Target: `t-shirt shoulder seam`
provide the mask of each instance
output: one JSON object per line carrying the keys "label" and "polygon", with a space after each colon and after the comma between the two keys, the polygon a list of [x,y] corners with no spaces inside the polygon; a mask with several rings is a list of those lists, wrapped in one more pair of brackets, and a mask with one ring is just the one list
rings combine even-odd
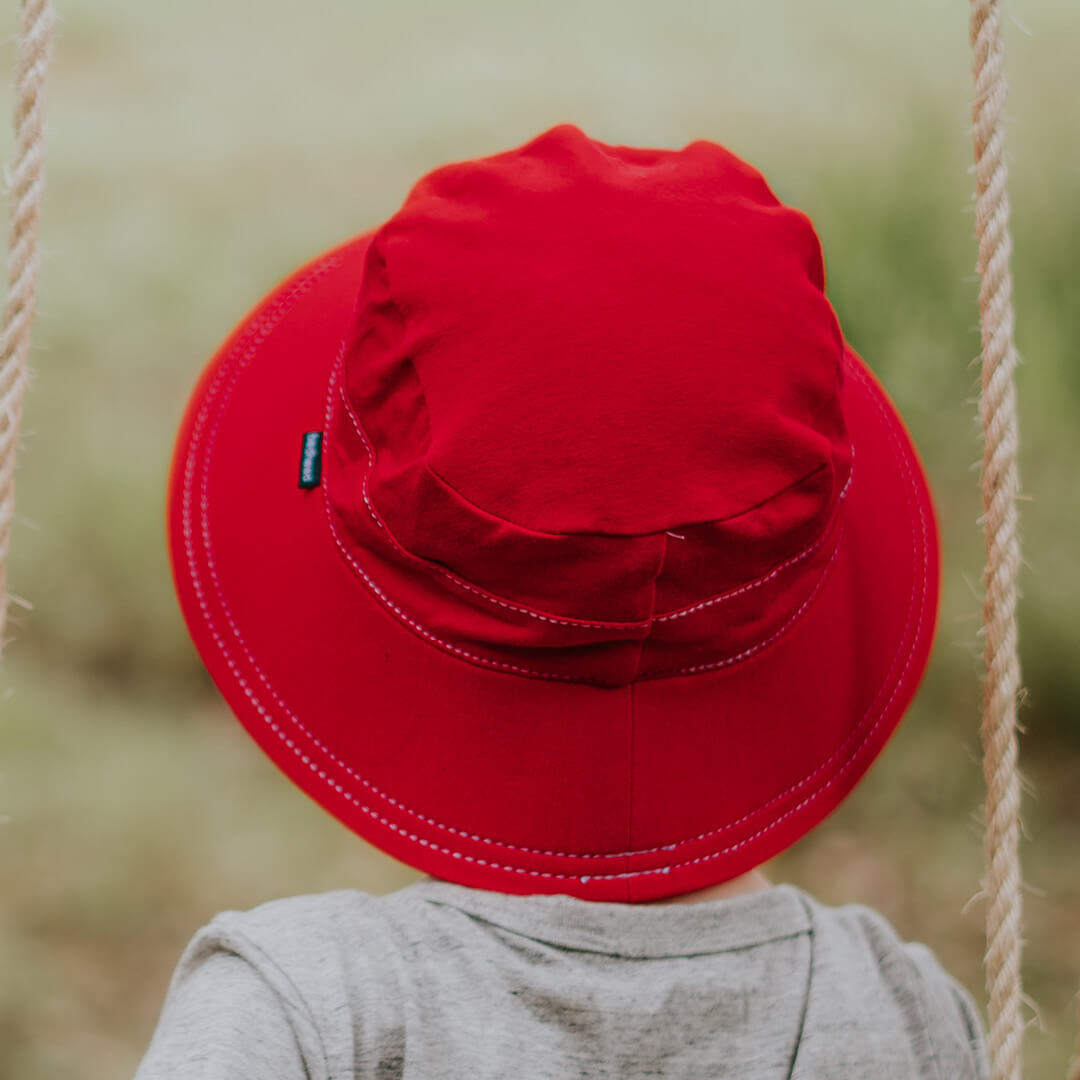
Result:
{"label": "t-shirt shoulder seam", "polygon": [[[273,971],[290,993],[293,1007],[302,1012],[318,1042],[323,1076],[330,1080],[329,1058],[324,1036],[311,1005],[294,979],[282,965],[242,925],[243,917],[247,912],[225,911],[216,916],[195,936],[202,946],[212,946],[213,951],[234,955],[248,963],[257,974],[276,995],[281,992],[259,968],[263,965]],[[259,963],[253,963],[245,950],[257,957]]]}

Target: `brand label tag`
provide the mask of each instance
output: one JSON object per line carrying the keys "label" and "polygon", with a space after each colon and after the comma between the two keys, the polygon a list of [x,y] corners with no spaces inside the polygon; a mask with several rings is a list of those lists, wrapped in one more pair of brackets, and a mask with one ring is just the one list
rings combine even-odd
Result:
{"label": "brand label tag", "polygon": [[321,468],[322,432],[306,432],[303,437],[298,486],[302,489],[310,489],[319,485],[321,477]]}

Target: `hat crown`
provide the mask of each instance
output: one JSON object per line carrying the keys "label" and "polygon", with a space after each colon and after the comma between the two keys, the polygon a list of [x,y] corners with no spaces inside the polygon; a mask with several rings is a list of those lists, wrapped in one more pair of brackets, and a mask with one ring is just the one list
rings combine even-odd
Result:
{"label": "hat crown", "polygon": [[170,474],[170,550],[179,599],[196,645],[237,716],[286,774],[349,827],[393,856],[446,880],[508,892],[570,893],[594,900],[654,900],[731,878],[783,850],[838,804],[879,752],[913,696],[931,649],[939,592],[940,545],[926,475],[899,413],[866,364],[844,343],[824,294],[820,249],[806,218],[778,204],[758,174],[719,147],[699,142],[678,152],[605,147],[562,127],[511,153],[435,171],[384,228],[353,237],[293,272],[254,307],[216,352],[189,400]]}
{"label": "hat crown", "polygon": [[389,592],[417,624],[467,659],[524,674],[618,685],[733,658],[778,633],[809,593],[828,555],[851,462],[840,399],[844,340],[824,290],[820,243],[806,215],[780,204],[758,172],[721,147],[704,141],[673,151],[604,146],[566,124],[511,152],[436,169],[414,187],[402,208],[375,234],[366,259],[354,325],[344,353],[331,436],[330,500],[345,544],[378,561]]}

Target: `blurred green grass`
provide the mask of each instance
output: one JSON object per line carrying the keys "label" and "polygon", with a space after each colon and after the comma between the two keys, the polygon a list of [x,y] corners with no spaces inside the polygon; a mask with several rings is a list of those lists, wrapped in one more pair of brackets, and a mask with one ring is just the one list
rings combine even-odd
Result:
{"label": "blurred green grass", "polygon": [[[782,197],[810,212],[824,240],[831,296],[851,341],[885,380],[920,445],[937,494],[945,545],[945,590],[934,661],[910,718],[869,778],[837,814],[774,867],[827,900],[875,903],[907,936],[925,940],[980,997],[981,901],[970,905],[980,875],[978,725],[979,443],[972,400],[978,388],[966,7],[915,0],[904,6],[782,2],[753,5],[552,0],[542,8],[485,1],[309,4],[196,0],[180,6],[73,0],[65,3],[50,92],[50,150],[41,299],[22,442],[10,586],[34,604],[32,615],[12,608],[0,748],[0,1077],[97,1079],[132,1072],[155,1021],[166,979],[187,937],[214,912],[288,893],[351,885],[382,893],[415,876],[344,831],[280,779],[224,713],[188,642],[172,598],[162,532],[164,480],[174,429],[199,368],[243,311],[295,265],[347,235],[385,220],[419,174],[443,161],[497,151],[565,120],[606,141],[676,147],[701,136],[721,141],[762,168]],[[1027,982],[1048,1030],[1029,1039],[1030,1075],[1060,1075],[1073,1029],[1067,1010],[1080,973],[1080,666],[1080,574],[1075,561],[1080,451],[1079,141],[1073,60],[1080,10],[1063,0],[1027,0],[1009,29],[1010,117],[1023,447],[1025,570],[1022,616],[1027,774],[1037,792],[1026,802]]]}

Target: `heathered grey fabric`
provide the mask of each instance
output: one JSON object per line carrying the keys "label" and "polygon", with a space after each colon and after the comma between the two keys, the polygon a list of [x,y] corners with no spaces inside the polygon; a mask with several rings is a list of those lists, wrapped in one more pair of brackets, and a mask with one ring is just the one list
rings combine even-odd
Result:
{"label": "heathered grey fabric", "polygon": [[195,936],[179,962],[152,1042],[136,1080],[421,1080],[719,1078],[746,1080],[985,1080],[988,1074],[981,1025],[971,999],[923,945],[903,944],[882,916],[863,906],[827,907],[790,884],[725,900],[657,906],[591,902],[563,895],[511,896],[427,879],[381,898],[350,890],[274,901],[245,913],[223,912]]}

